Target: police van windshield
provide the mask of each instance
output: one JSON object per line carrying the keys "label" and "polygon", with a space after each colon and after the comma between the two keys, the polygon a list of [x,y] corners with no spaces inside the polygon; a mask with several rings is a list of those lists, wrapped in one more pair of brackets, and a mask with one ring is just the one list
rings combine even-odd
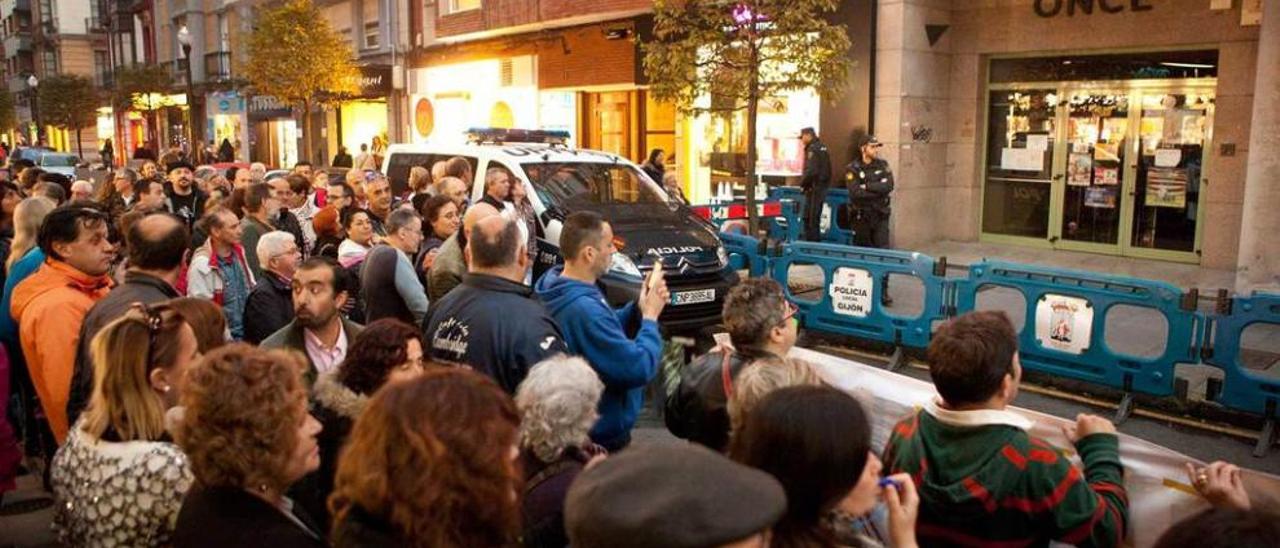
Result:
{"label": "police van windshield", "polygon": [[635,168],[630,165],[581,162],[550,162],[542,163],[521,164],[526,176],[543,202],[573,209],[594,204],[668,204],[668,198],[658,186],[649,181]]}

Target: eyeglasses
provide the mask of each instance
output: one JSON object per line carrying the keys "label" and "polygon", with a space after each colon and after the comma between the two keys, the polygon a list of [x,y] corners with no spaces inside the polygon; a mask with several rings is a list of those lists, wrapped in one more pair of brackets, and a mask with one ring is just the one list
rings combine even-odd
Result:
{"label": "eyeglasses", "polygon": [[787,309],[782,319],[779,323],[784,324],[789,320],[796,317],[799,311],[799,307],[790,301],[784,301],[786,305]]}

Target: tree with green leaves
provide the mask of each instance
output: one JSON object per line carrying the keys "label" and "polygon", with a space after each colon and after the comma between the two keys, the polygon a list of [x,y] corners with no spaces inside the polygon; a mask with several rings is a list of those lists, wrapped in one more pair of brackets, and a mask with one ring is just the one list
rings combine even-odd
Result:
{"label": "tree with green leaves", "polygon": [[134,111],[141,112],[147,120],[147,142],[142,146],[153,146],[158,149],[153,151],[159,155],[159,145],[153,133],[157,125],[156,112],[161,109],[173,105],[167,98],[174,83],[171,73],[166,66],[153,64],[149,65],[137,64],[114,71],[114,88],[112,92],[112,103],[116,112]]}
{"label": "tree with green leaves", "polygon": [[726,115],[745,110],[747,127],[746,192],[751,234],[758,229],[758,213],[755,205],[757,149],[757,116],[761,102],[775,99],[784,92],[812,89],[830,102],[842,96],[851,65],[848,53],[851,45],[845,26],[832,24],[824,18],[838,7],[838,0],[655,0],[654,40],[643,44],[643,65],[650,83],[650,92],[660,101],[671,101],[682,114],[695,116],[707,114]]}
{"label": "tree with green leaves", "polygon": [[74,74],[58,74],[44,78],[38,89],[38,100],[43,122],[53,126],[76,131],[77,154],[83,157],[82,145],[80,141],[82,128],[95,125],[97,108],[101,105],[92,80],[88,77]]}
{"label": "tree with green leaves", "polygon": [[309,159],[313,151],[312,108],[336,97],[353,95],[358,92],[359,71],[356,66],[352,46],[335,30],[311,0],[286,0],[281,4],[258,11],[253,31],[246,38],[247,60],[237,71],[245,76],[255,94],[273,96],[285,103],[301,108],[303,115],[303,150],[299,159]]}

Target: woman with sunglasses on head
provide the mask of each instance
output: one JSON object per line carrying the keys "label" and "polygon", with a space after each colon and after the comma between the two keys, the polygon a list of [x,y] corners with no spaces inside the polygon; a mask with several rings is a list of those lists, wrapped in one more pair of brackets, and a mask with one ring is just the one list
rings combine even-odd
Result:
{"label": "woman with sunglasses on head", "polygon": [[732,344],[720,346],[688,365],[681,371],[678,388],[667,398],[665,420],[668,428],[674,435],[722,452],[727,448],[730,429],[727,402],[740,372],[753,362],[769,357],[785,357],[795,345],[798,335],[797,309],[786,298],[781,286],[774,280],[752,277],[729,290],[723,306],[723,322]]}
{"label": "woman with sunglasses on head", "polygon": [[105,326],[91,344],[95,384],[89,405],[54,458],[51,473],[55,501],[53,526],[62,544],[72,546],[168,546],[183,498],[194,479],[186,455],[170,440],[168,412],[176,406],[183,389],[186,370],[201,357],[194,332],[181,314],[166,304],[149,307],[137,305],[123,317]]}

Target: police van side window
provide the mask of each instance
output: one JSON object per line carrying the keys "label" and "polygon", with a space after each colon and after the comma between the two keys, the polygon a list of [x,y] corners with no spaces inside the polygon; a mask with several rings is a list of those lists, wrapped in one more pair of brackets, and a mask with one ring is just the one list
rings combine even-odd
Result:
{"label": "police van side window", "polygon": [[401,193],[408,185],[408,175],[411,168],[415,166],[424,166],[430,169],[432,155],[420,153],[397,152],[390,155],[386,176],[394,192]]}

